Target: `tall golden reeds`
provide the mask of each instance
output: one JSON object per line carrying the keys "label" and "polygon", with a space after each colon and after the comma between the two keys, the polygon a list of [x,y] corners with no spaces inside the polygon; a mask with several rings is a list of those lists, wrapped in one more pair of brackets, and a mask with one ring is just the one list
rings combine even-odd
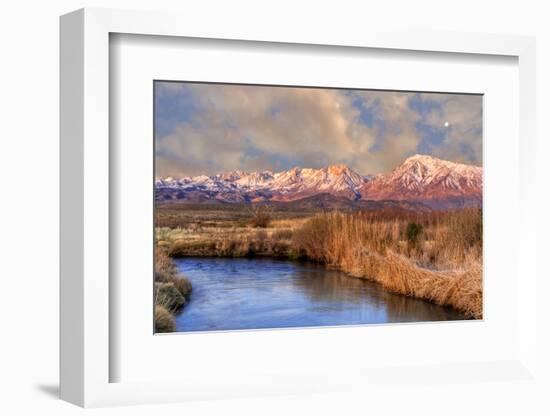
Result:
{"label": "tall golden reeds", "polygon": [[377,281],[390,291],[429,300],[441,305],[451,305],[472,318],[482,318],[482,269],[481,210],[464,210],[459,212],[442,213],[431,217],[427,216],[382,218],[363,213],[354,214],[334,212],[315,216],[293,235],[293,243],[296,250],[311,259],[345,271],[355,276]]}

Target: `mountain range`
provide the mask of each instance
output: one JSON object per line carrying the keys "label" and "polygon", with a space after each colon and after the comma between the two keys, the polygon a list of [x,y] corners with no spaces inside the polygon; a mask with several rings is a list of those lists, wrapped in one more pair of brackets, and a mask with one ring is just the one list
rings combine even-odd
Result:
{"label": "mountain range", "polygon": [[210,176],[203,175],[176,179],[171,177],[155,179],[155,198],[157,202],[228,203],[277,203],[310,204],[329,207],[343,205],[363,205],[377,201],[410,203],[417,207],[428,207],[432,209],[444,209],[475,206],[481,206],[483,180],[481,167],[451,162],[425,155],[415,155],[407,159],[389,173],[374,175],[361,175],[345,165],[333,165],[319,169],[295,167],[285,171],[274,173],[270,171],[252,172],[232,171]]}

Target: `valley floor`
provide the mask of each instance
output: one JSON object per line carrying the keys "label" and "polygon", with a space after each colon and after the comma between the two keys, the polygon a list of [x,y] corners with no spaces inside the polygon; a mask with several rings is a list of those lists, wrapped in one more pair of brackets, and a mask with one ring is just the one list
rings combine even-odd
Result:
{"label": "valley floor", "polygon": [[158,206],[156,212],[156,239],[157,255],[169,257],[203,256],[244,257],[261,256],[294,259],[306,259],[339,269],[357,277],[376,281],[390,291],[431,301],[438,304],[452,306],[474,319],[482,319],[482,217],[480,209],[466,209],[449,212],[416,213],[399,211],[349,212],[288,211],[263,208],[166,204]]}

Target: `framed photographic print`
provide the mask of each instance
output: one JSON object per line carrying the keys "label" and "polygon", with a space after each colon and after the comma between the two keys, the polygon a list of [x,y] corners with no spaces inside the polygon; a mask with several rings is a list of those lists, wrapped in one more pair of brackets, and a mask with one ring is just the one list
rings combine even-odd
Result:
{"label": "framed photographic print", "polygon": [[531,38],[466,34],[385,33],[374,30],[327,36],[320,27],[305,35],[297,28],[283,31],[272,24],[235,34],[226,23],[206,28],[185,15],[86,9],[61,17],[61,397],[82,407],[275,394],[323,392],[366,387],[373,392],[389,382],[397,390],[413,383],[531,379],[535,366],[534,243],[530,178],[534,164],[534,42]]}
{"label": "framed photographic print", "polygon": [[183,82],[155,80],[154,84],[155,164],[155,332],[174,332],[300,327],[482,319],[482,95]]}

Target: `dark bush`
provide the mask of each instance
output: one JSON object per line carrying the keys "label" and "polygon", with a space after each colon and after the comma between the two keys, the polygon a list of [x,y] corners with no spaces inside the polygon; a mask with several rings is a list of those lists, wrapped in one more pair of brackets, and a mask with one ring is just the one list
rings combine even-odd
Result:
{"label": "dark bush", "polygon": [[408,223],[406,230],[406,237],[409,244],[415,247],[419,244],[421,236],[422,236],[424,229],[422,225],[414,222],[410,222],[412,223]]}

